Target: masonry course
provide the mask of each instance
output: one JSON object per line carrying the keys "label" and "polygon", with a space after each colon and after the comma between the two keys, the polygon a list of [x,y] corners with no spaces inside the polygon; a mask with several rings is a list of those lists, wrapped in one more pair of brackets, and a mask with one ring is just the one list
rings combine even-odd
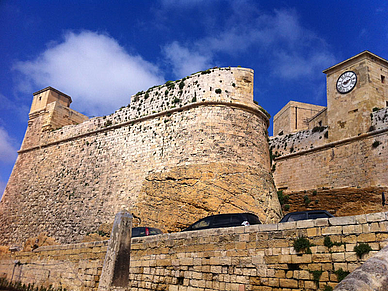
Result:
{"label": "masonry course", "polygon": [[[247,226],[189,232],[180,232],[132,239],[129,290],[194,290],[198,291],[213,290],[313,290],[322,289],[326,286],[335,287],[338,283],[337,271],[341,269],[345,272],[352,272],[388,244],[388,213],[380,213],[276,224]],[[38,285],[61,287],[71,290],[97,290],[108,241],[41,247],[31,252],[18,252],[11,254],[3,254],[0,259],[0,273],[9,279],[19,280],[24,283],[34,283]],[[312,244],[310,253],[296,252],[294,248],[294,240],[300,237],[306,237]],[[361,243],[368,243],[373,250],[359,258],[353,248]],[[324,237],[329,237],[330,241],[337,244],[330,247],[325,246]],[[314,280],[314,271],[321,275]]]}

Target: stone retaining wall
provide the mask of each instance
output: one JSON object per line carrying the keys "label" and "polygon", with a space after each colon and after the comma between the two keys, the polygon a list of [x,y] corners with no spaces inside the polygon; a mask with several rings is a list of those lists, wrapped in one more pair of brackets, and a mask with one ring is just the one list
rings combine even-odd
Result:
{"label": "stone retaining wall", "polygon": [[[388,213],[376,213],[371,214],[275,224],[267,224],[251,226],[165,234],[151,237],[133,238],[130,265],[130,290],[182,290],[186,291],[225,290],[263,290],[268,291],[313,290],[322,289],[326,286],[335,287],[338,281],[339,270],[352,272],[386,245],[388,236]],[[31,253],[17,253],[2,256],[0,262],[0,274],[26,283],[47,284],[65,287],[69,290],[96,290],[108,241],[103,242],[60,246],[42,247]],[[313,244],[310,248],[311,252],[296,252],[293,246],[294,240],[303,236]],[[353,248],[360,243],[367,243],[373,250],[359,258]],[[324,244],[324,237],[329,237],[331,242],[336,245],[329,247]]]}

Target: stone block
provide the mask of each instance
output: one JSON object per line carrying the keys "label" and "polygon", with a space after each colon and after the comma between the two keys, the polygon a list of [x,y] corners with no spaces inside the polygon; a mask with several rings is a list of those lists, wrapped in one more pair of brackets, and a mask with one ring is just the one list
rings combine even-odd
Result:
{"label": "stone block", "polygon": [[280,285],[279,280],[281,279],[277,278],[268,278],[267,284],[266,285],[274,287],[279,287]]}
{"label": "stone block", "polygon": [[358,243],[363,242],[375,242],[376,240],[376,234],[374,233],[364,233],[360,234],[357,238],[357,241]]}
{"label": "stone block", "polygon": [[329,235],[342,234],[342,226],[330,226],[328,227],[323,227],[322,230],[322,235]]}
{"label": "stone block", "polygon": [[365,224],[367,221],[366,214],[361,214],[363,215],[355,215],[354,218],[356,222],[356,224]]}
{"label": "stone block", "polygon": [[341,267],[344,271],[348,271],[348,264],[346,263],[335,263],[333,264],[334,266],[334,270],[339,270]]}
{"label": "stone block", "polygon": [[386,220],[386,214],[383,212],[379,212],[381,213],[374,213],[366,214],[366,218],[367,222],[375,222],[382,221]]}
{"label": "stone block", "polygon": [[321,235],[321,229],[316,227],[314,228],[307,228],[307,235],[308,237],[312,237]]}
{"label": "stone block", "polygon": [[318,263],[327,262],[331,262],[332,260],[332,254],[328,253],[324,253],[326,254],[313,254],[312,257],[312,261],[315,262],[320,262]]}
{"label": "stone block", "polygon": [[305,281],[304,284],[304,290],[316,290],[316,286],[317,287],[315,282],[313,281]]}
{"label": "stone block", "polygon": [[279,286],[283,288],[298,288],[298,282],[297,280],[289,279],[280,279]]}
{"label": "stone block", "polygon": [[258,231],[274,231],[278,230],[278,224],[262,224],[258,225]]}
{"label": "stone block", "polygon": [[328,218],[319,218],[315,220],[315,226],[320,227],[329,226],[329,222]]}
{"label": "stone block", "polygon": [[291,262],[295,264],[307,264],[312,262],[312,255],[310,254],[305,254],[301,255],[291,255]]}
{"label": "stone block", "polygon": [[296,222],[297,226],[297,228],[310,228],[315,227],[315,220],[301,220]]}
{"label": "stone block", "polygon": [[333,226],[344,225],[352,225],[356,224],[356,219],[352,216],[347,216],[343,217],[335,217],[329,218],[329,224]]}
{"label": "stone block", "polygon": [[345,254],[343,253],[332,253],[332,261],[335,262],[344,262],[345,260]]}
{"label": "stone block", "polygon": [[358,260],[357,255],[355,252],[346,252],[345,255],[345,261],[348,262],[354,262]]}
{"label": "stone block", "polygon": [[295,222],[286,222],[284,223],[279,223],[277,228],[278,230],[282,230],[295,229],[297,227],[297,223]]}
{"label": "stone block", "polygon": [[310,278],[310,274],[309,271],[305,270],[298,270],[294,271],[294,277],[295,279],[304,280],[308,280]]}
{"label": "stone block", "polygon": [[292,255],[281,255],[279,256],[278,257],[278,262],[281,264],[287,263],[286,264],[292,263]]}

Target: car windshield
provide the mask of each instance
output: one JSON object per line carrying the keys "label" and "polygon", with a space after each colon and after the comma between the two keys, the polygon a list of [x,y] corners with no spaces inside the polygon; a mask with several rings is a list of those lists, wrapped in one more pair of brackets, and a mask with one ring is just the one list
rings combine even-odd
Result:
{"label": "car windshield", "polygon": [[149,228],[149,235],[155,235],[163,233],[158,229],[153,228]]}
{"label": "car windshield", "polygon": [[297,213],[290,215],[287,221],[291,222],[292,221],[304,220],[306,217],[306,213]]}
{"label": "car windshield", "polygon": [[210,224],[210,218],[206,218],[196,223],[192,226],[192,229],[198,229],[208,227]]}
{"label": "car windshield", "polygon": [[138,236],[144,236],[145,234],[145,228],[133,228],[132,231],[132,235],[133,237]]}
{"label": "car windshield", "polygon": [[317,213],[309,213],[308,216],[309,219],[326,218],[330,217],[325,213],[323,212],[319,212]]}
{"label": "car windshield", "polygon": [[227,214],[229,215],[223,215],[215,216],[213,219],[213,226],[216,227],[223,226],[238,225],[242,222],[240,216],[238,215],[231,215]]}

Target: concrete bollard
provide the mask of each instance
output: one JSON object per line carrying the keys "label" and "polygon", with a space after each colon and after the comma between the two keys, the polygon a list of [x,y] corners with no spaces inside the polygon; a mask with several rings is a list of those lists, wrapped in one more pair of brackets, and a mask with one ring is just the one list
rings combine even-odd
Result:
{"label": "concrete bollard", "polygon": [[108,247],[104,262],[102,273],[100,279],[98,290],[100,291],[119,290],[126,290],[129,283],[129,277],[130,255],[131,243],[132,221],[133,218],[131,214],[125,211],[123,211],[116,214],[109,242],[108,243]]}

